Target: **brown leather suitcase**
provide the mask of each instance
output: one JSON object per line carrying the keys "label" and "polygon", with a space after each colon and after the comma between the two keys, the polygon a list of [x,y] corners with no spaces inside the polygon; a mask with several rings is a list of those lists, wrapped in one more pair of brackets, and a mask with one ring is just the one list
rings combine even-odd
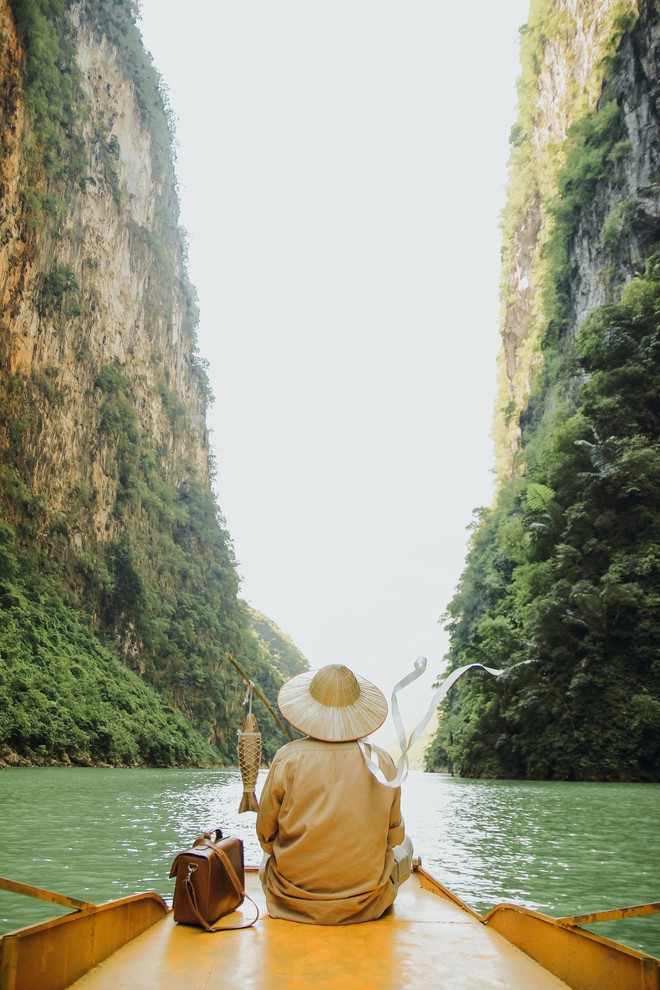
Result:
{"label": "brown leather suitcase", "polygon": [[[206,833],[194,843],[193,848],[177,855],[171,867],[170,877],[176,877],[173,908],[175,922],[198,925],[210,930],[215,921],[237,909],[245,899],[243,844],[240,839],[233,837],[224,838],[220,828]],[[228,927],[249,927],[248,925]],[[226,930],[221,927],[213,930]]]}

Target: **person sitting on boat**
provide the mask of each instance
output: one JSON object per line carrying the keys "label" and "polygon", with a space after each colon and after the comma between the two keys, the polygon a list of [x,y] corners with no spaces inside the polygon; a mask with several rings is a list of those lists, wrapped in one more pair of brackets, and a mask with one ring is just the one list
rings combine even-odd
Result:
{"label": "person sitting on boat", "polygon": [[[379,782],[369,769],[357,741],[380,727],[387,716],[387,700],[375,685],[339,664],[294,676],[279,690],[278,705],[285,718],[306,736],[288,743],[276,753],[260,798],[256,824],[259,841],[266,855],[260,870],[268,911],[273,918],[323,925],[354,924],[378,919],[393,903],[401,884],[410,876],[413,852],[400,810],[400,789]],[[395,778],[395,767],[387,753],[374,747],[371,755],[388,781]]]}

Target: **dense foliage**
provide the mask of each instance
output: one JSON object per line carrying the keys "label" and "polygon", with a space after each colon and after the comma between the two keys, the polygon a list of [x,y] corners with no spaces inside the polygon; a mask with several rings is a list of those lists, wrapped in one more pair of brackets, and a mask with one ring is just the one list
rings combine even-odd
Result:
{"label": "dense foliage", "polygon": [[545,249],[544,324],[535,379],[520,421],[522,443],[518,476],[502,484],[494,507],[477,512],[466,569],[445,617],[451,638],[449,661],[452,668],[474,661],[511,670],[497,681],[475,674],[456,688],[445,703],[440,726],[426,757],[429,769],[449,768],[463,774],[559,779],[660,780],[660,659],[658,653],[660,506],[660,256],[657,252],[658,223],[639,223],[641,204],[618,201],[604,222],[603,252],[623,249],[627,224],[636,223],[635,235],[649,255],[638,275],[621,290],[621,266],[612,268],[612,302],[593,310],[576,333],[571,320],[572,286],[570,247],[580,224],[603,190],[616,199],[618,173],[630,150],[612,85],[617,60],[610,60],[610,77],[595,113],[585,115],[570,133],[570,152],[556,178],[558,194],[549,206],[555,221]]}
{"label": "dense foliage", "polygon": [[598,308],[584,324],[578,343],[578,362],[588,376],[581,389],[577,410],[541,442],[538,436],[534,467],[501,496],[495,508],[481,513],[461,585],[448,610],[452,667],[475,661],[515,669],[494,684],[476,678],[458,687],[428,756],[430,766],[453,765],[464,773],[578,779],[657,779],[660,774],[660,661],[657,648],[658,572],[660,561],[660,452],[659,447],[660,259],[651,259],[647,276],[631,282],[619,304]]}
{"label": "dense foliage", "polygon": [[53,760],[77,763],[106,762],[123,764],[174,765],[217,761],[218,756],[184,716],[168,705],[163,697],[127,669],[109,643],[103,643],[65,593],[56,576],[47,574],[48,566],[35,567],[33,558],[20,552],[10,527],[0,522],[0,606],[2,613],[0,628],[0,759],[16,754],[36,762]]}

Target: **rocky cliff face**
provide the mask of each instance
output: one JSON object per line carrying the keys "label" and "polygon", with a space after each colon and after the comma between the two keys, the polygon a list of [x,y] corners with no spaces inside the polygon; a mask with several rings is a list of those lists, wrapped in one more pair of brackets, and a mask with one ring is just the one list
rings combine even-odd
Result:
{"label": "rocky cliff face", "polygon": [[[232,546],[213,496],[205,411],[210,395],[205,363],[196,349],[197,299],[186,274],[184,233],[180,230],[167,108],[157,74],[140,40],[133,0],[0,0],[0,711],[0,759],[172,763],[235,759],[235,736],[244,689],[224,654],[240,657],[245,672],[273,701],[285,673],[279,666],[284,649],[256,635],[241,599]],[[268,722],[262,728],[266,759],[282,740]],[[305,663],[291,644],[286,651],[287,672]]]}
{"label": "rocky cliff face", "polygon": [[636,26],[623,40],[617,56],[618,67],[612,83],[612,93],[622,113],[621,160],[613,163],[608,181],[601,183],[590,209],[581,220],[569,250],[572,290],[571,329],[574,333],[590,310],[612,299],[615,290],[642,270],[650,246],[660,233],[660,126],[657,88],[660,65],[660,15],[656,4],[643,3]]}
{"label": "rocky cliff face", "polygon": [[[84,3],[70,9],[79,91],[77,139],[85,170],[73,180],[54,179],[43,166],[29,163],[39,137],[26,117],[22,69],[23,55],[10,3],[0,0],[0,87],[2,94],[2,238],[0,244],[0,345],[4,400],[10,413],[0,426],[0,442],[5,449],[21,444],[15,453],[27,469],[25,479],[34,497],[44,497],[49,517],[68,512],[80,491],[94,492],[88,515],[72,536],[81,548],[106,543],[118,534],[113,514],[118,492],[115,438],[100,425],[104,395],[97,382],[103,366],[116,365],[127,380],[141,428],[153,438],[165,477],[175,484],[190,476],[208,482],[208,455],[204,392],[195,368],[194,337],[195,305],[185,274],[182,241],[177,228],[177,202],[170,161],[157,160],[153,131],[115,46],[87,20]],[[39,210],[30,207],[38,196]]]}
{"label": "rocky cliff face", "polygon": [[532,0],[529,22],[522,36],[519,116],[512,132],[510,187],[504,218],[503,340],[505,369],[500,408],[497,413],[499,486],[493,505],[481,512],[472,535],[465,572],[446,613],[452,669],[477,660],[507,671],[495,684],[460,683],[447,702],[428,758],[429,768],[448,766],[468,775],[583,780],[660,780],[660,713],[657,612],[660,467],[658,396],[660,389],[658,310],[660,298],[660,126],[660,69],[657,1]]}
{"label": "rocky cliff face", "polygon": [[498,472],[502,480],[516,475],[521,436],[520,418],[529,399],[535,371],[542,362],[540,339],[550,317],[541,291],[548,274],[546,247],[555,223],[554,206],[562,195],[556,180],[570,153],[572,129],[599,106],[607,73],[616,52],[617,66],[612,91],[621,111],[623,124],[618,143],[618,158],[612,157],[589,210],[582,212],[578,229],[567,246],[570,257],[570,311],[567,329],[573,335],[589,310],[613,297],[613,290],[631,278],[657,234],[660,214],[657,181],[660,154],[657,99],[658,49],[658,5],[630,0],[563,0],[555,3],[533,3],[530,20],[523,36],[523,65],[520,117],[512,133],[510,204],[504,222],[505,245],[502,288],[502,363],[500,396],[495,418]]}
{"label": "rocky cliff face", "polygon": [[2,233],[0,244],[0,284],[2,288],[0,312],[2,335],[1,339],[3,366],[7,366],[11,345],[9,336],[14,307],[12,301],[21,284],[22,260],[25,250],[23,211],[20,202],[20,187],[22,135],[24,123],[23,81],[21,69],[23,53],[18,38],[11,10],[6,0],[0,1],[0,111],[0,222]]}

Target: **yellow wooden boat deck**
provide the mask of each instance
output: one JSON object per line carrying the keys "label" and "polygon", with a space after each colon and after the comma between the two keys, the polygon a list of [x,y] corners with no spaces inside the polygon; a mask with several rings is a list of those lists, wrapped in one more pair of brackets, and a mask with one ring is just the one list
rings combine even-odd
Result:
{"label": "yellow wooden boat deck", "polygon": [[[556,990],[567,986],[495,932],[489,930],[456,905],[423,888],[419,876],[414,874],[401,888],[393,909],[379,921],[360,925],[335,927],[307,925],[270,919],[265,913],[265,902],[256,873],[248,875],[248,890],[264,913],[253,929],[211,934],[189,926],[176,925],[168,916],[74,984],[75,990],[170,990],[233,987],[249,990],[397,990],[408,987],[471,990],[481,987],[491,990]],[[247,901],[242,911],[251,918],[251,907]]]}
{"label": "yellow wooden boat deck", "polygon": [[[97,906],[70,901],[69,906],[79,906],[79,912],[5,935],[0,942],[0,990],[166,990],[207,990],[233,987],[250,990],[398,990],[409,987],[454,990],[557,990],[568,986],[576,990],[660,990],[660,961],[575,927],[575,919],[556,920],[514,905],[498,905],[483,920],[420,867],[402,887],[393,908],[379,921],[353,926],[331,927],[299,924],[268,918],[256,870],[246,873],[247,890],[259,905],[262,915],[254,928],[210,934],[198,928],[175,924],[163,901],[156,894],[142,894]],[[251,918],[253,909],[247,900],[242,910],[220,922],[229,923]],[[18,892],[30,893],[10,880],[2,882]],[[43,898],[63,903],[66,898],[54,894]]]}

